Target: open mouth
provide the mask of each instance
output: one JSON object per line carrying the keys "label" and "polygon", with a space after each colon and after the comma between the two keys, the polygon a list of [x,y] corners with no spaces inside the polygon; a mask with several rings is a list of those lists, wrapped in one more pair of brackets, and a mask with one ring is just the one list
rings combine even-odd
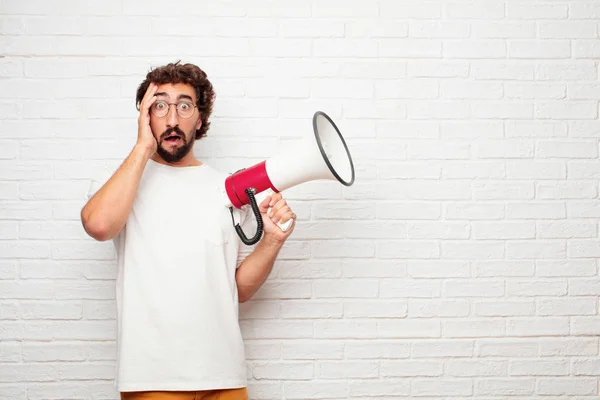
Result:
{"label": "open mouth", "polygon": [[170,135],[163,140],[166,142],[172,144],[177,144],[182,142],[182,137],[178,135]]}

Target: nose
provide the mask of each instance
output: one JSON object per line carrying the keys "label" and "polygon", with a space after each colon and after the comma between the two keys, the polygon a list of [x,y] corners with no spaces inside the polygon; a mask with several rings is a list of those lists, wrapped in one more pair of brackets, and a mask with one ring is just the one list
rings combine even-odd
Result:
{"label": "nose", "polygon": [[178,124],[178,116],[175,104],[171,104],[170,106],[169,104],[169,110],[167,114],[167,125],[171,127],[177,126]]}

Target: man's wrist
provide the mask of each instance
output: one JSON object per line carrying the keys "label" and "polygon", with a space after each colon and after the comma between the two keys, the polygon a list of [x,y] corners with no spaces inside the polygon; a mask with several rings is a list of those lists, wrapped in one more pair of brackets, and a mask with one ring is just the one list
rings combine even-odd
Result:
{"label": "man's wrist", "polygon": [[134,147],[134,152],[135,152],[142,155],[147,159],[152,158],[150,157],[154,154],[151,148],[143,144],[137,143]]}
{"label": "man's wrist", "polygon": [[266,246],[273,249],[278,250],[282,247],[285,241],[272,234],[265,233],[261,242],[262,243]]}

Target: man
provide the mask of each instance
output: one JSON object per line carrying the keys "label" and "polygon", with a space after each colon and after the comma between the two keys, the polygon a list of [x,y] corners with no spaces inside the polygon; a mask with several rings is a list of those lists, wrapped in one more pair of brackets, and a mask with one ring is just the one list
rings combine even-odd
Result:
{"label": "man", "polygon": [[[238,323],[238,304],[251,298],[267,278],[280,249],[293,230],[294,224],[284,233],[275,223],[297,218],[280,194],[268,195],[259,205],[263,220],[264,236],[253,251],[240,263],[244,247],[234,229],[230,210],[223,206],[220,188],[226,176],[196,159],[192,150],[195,141],[206,135],[214,100],[214,90],[205,73],[195,65],[176,62],[150,71],[138,89],[136,103],[139,108],[137,143],[126,159],[106,182],[96,183],[90,188],[89,200],[80,213],[83,225],[89,235],[99,241],[114,240],[118,255],[117,300],[118,321],[116,386],[123,399],[231,399],[247,399],[244,347]],[[255,216],[246,208],[234,211],[234,216],[247,233]]]}

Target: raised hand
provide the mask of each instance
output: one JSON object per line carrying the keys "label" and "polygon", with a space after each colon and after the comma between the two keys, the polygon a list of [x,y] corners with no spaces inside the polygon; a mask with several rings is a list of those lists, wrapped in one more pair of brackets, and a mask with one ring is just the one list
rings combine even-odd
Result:
{"label": "raised hand", "polygon": [[138,119],[138,135],[137,144],[148,150],[151,155],[157,150],[157,142],[151,130],[150,123],[150,113],[149,111],[151,106],[156,100],[155,94],[157,91],[158,85],[151,82],[148,87],[140,104],[140,111]]}

